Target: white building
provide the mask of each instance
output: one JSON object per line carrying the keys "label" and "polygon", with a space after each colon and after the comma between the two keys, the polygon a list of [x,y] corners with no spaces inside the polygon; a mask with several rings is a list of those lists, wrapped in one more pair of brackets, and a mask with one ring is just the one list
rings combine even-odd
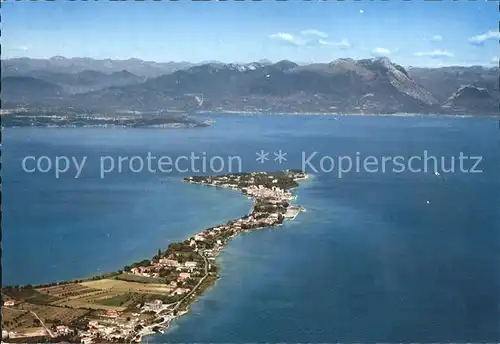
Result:
{"label": "white building", "polygon": [[56,326],[56,332],[61,335],[65,335],[69,333],[70,331],[69,327],[64,325],[58,325],[60,326]]}
{"label": "white building", "polygon": [[173,259],[163,258],[159,260],[159,263],[171,267],[178,267],[180,265],[178,261]]}
{"label": "white building", "polygon": [[193,238],[197,241],[205,241],[205,239],[203,235],[198,234]]}
{"label": "white building", "polygon": [[144,304],[144,308],[149,310],[156,311],[157,311],[161,310],[163,302],[160,300],[155,300],[152,302],[147,302]]}

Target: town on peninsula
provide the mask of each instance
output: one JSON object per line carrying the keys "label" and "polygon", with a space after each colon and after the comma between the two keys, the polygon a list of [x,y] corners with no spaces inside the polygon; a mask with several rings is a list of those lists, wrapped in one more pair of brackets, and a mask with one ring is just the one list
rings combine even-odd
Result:
{"label": "town on peninsula", "polygon": [[183,241],[170,244],[165,250],[159,249],[154,257],[125,266],[122,270],[81,280],[66,281],[41,285],[8,286],[2,287],[2,341],[8,343],[70,342],[75,343],[127,343],[140,342],[144,336],[166,331],[173,320],[187,313],[191,304],[220,277],[216,257],[230,240],[240,233],[280,225],[287,219],[294,219],[304,208],[291,204],[295,197],[290,190],[299,185],[297,181],[309,177],[301,170],[286,170],[272,173],[262,172],[241,173],[213,176],[196,176],[184,178],[184,182],[233,189],[252,199],[253,205],[248,215],[202,231]]}

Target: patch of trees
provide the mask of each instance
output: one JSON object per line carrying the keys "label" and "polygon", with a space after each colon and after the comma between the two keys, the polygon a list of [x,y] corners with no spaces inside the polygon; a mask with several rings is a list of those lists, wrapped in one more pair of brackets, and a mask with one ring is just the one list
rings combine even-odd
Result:
{"label": "patch of trees", "polygon": [[29,284],[20,286],[18,285],[11,285],[13,286],[8,285],[3,287],[3,289],[11,290],[13,289],[22,290],[38,288],[45,288],[64,285],[75,283],[80,283],[83,281],[81,280],[72,280],[68,281],[62,281],[43,284],[33,285]]}
{"label": "patch of trees", "polygon": [[159,261],[164,255],[164,251],[163,253],[161,249],[158,249],[157,255],[153,256],[152,261]]}
{"label": "patch of trees", "polygon": [[200,256],[195,252],[191,249],[191,250],[187,252],[183,252],[183,253],[178,255],[177,258],[178,262],[182,264],[188,261],[196,261],[200,260]]}
{"label": "patch of trees", "polygon": [[196,285],[199,281],[198,279],[190,278],[186,278],[188,279],[184,280],[184,286],[191,289],[196,286]]}
{"label": "patch of trees", "polygon": [[101,275],[95,276],[87,280],[94,280],[92,281],[99,280],[113,277],[120,274],[117,272],[113,272],[109,273],[106,273]]}
{"label": "patch of trees", "polygon": [[175,270],[171,268],[161,268],[159,271],[159,277],[163,278],[166,277],[173,275],[175,272]]}
{"label": "patch of trees", "polygon": [[9,324],[14,326],[18,324],[18,323],[25,314],[26,316],[26,313],[23,313],[15,317],[11,320]]}
{"label": "patch of trees", "polygon": [[[33,289],[33,286],[30,284],[26,285],[20,286],[19,285],[15,285],[11,286],[9,285],[4,287],[3,290],[9,292],[7,291],[17,292],[15,291],[29,290]],[[56,285],[58,284],[53,284]]]}
{"label": "patch of trees", "polygon": [[189,252],[193,250],[191,246],[189,244],[189,240],[187,240],[181,243],[173,243],[168,246],[166,253],[166,255],[170,255],[179,252]]}
{"label": "patch of trees", "polygon": [[123,270],[127,272],[131,271],[132,268],[136,268],[142,266],[149,266],[151,265],[151,261],[147,259],[143,260],[139,262],[136,262],[132,264],[129,266],[125,266]]}
{"label": "patch of trees", "polygon": [[254,211],[257,212],[274,212],[279,206],[273,203],[267,202],[258,202],[254,207]]}
{"label": "patch of trees", "polygon": [[198,245],[200,248],[209,249],[213,249],[215,246],[216,241],[215,240],[211,238],[207,238],[205,241],[201,242],[200,241]]}
{"label": "patch of trees", "polygon": [[257,220],[264,219],[262,218],[267,218],[267,214],[253,214],[254,218]]}

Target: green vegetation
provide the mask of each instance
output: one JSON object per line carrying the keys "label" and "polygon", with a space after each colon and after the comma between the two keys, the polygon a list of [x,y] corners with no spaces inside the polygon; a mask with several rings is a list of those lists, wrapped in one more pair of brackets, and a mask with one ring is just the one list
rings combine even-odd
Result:
{"label": "green vegetation", "polygon": [[3,289],[3,294],[15,299],[22,299],[30,303],[42,305],[47,305],[53,302],[60,300],[61,298],[43,293],[31,288],[7,287]]}
{"label": "green vegetation", "polygon": [[124,271],[128,272],[133,268],[139,267],[142,266],[149,266],[151,264],[151,260],[146,259],[139,262],[134,263],[129,266],[128,265],[124,267]]}
{"label": "green vegetation", "polygon": [[140,276],[131,274],[124,273],[113,278],[120,280],[134,282],[149,284],[152,283],[156,283],[161,284],[166,283],[164,279],[157,278],[144,276]]}
{"label": "green vegetation", "polygon": [[[216,176],[219,180],[225,177],[233,183],[237,185],[238,188],[243,188],[252,185],[258,186],[261,185],[267,188],[278,187],[285,190],[297,187],[299,185],[293,178],[293,174],[302,173],[300,170],[290,170],[288,171],[284,171],[269,173],[238,173]],[[194,177],[185,178],[186,181],[189,181],[201,183],[210,183],[214,177],[196,176]],[[273,180],[277,180],[277,182],[273,184]]]}
{"label": "green vegetation", "polygon": [[[158,249],[157,254],[150,259],[145,259],[127,266],[122,270],[81,280],[53,283],[34,287],[33,285],[4,287],[4,295],[18,301],[23,301],[13,307],[3,309],[11,312],[3,323],[11,328],[23,328],[26,323],[36,327],[33,318],[34,312],[50,326],[60,323],[79,329],[85,329],[87,320],[102,316],[103,311],[113,309],[124,313],[124,317],[139,310],[148,301],[159,300],[172,305],[166,312],[176,315],[188,309],[190,304],[217,280],[219,268],[213,260],[222,249],[227,241],[236,234],[251,229],[258,229],[281,223],[289,204],[287,200],[292,199],[291,194],[282,190],[296,186],[294,178],[301,176],[286,171],[277,173],[247,173],[214,177],[201,177],[187,178],[191,182],[200,178],[200,182],[233,187],[237,185],[254,199],[254,206],[250,214],[239,219],[229,221],[224,224],[209,228],[183,241],[171,244],[164,250]],[[156,319],[152,311],[150,319],[143,319],[149,324]],[[191,261],[198,264],[184,264]],[[15,314],[21,310],[26,313]],[[266,187],[257,189],[259,185]],[[180,292],[174,288],[182,288]],[[135,273],[129,273],[133,268]]]}
{"label": "green vegetation", "polygon": [[107,306],[115,306],[120,307],[122,306],[132,298],[137,295],[133,293],[127,293],[123,294],[120,294],[106,299],[96,300],[95,303]]}

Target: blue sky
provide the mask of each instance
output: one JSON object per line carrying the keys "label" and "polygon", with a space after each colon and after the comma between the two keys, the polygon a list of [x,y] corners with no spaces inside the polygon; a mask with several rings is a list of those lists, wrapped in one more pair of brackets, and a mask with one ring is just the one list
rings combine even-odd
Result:
{"label": "blue sky", "polygon": [[158,61],[186,61],[197,62],[211,60],[230,62],[250,62],[266,58],[275,61],[286,59],[304,63],[331,61],[341,57],[363,58],[384,55],[405,66],[473,65],[493,65],[500,54],[498,22],[500,18],[497,1],[449,1],[431,2],[416,0],[405,2],[396,0],[384,1],[336,1],[310,2],[295,0],[284,2],[265,0],[261,2],[168,2],[81,2],[58,1],[52,2],[3,2],[2,7],[2,58],[21,57],[46,58],[54,56],[125,59],[130,58]]}

